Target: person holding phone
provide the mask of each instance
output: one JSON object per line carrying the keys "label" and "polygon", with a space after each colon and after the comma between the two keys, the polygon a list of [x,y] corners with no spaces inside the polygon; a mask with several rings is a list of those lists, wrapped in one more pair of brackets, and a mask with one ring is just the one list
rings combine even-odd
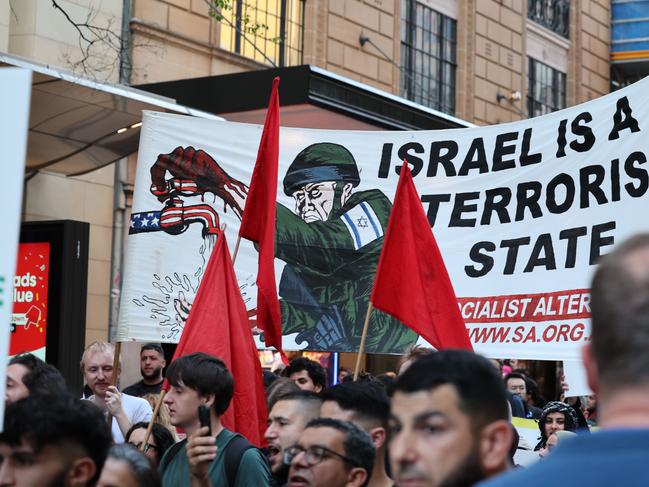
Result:
{"label": "person holding phone", "polygon": [[268,464],[262,453],[243,437],[224,428],[220,419],[229,406],[234,393],[234,380],[230,372],[220,359],[203,353],[196,353],[174,359],[166,374],[170,385],[164,401],[168,407],[172,425],[183,429],[187,435],[187,439],[171,447],[162,458],[159,469],[162,477],[163,487],[185,485],[218,487],[243,487],[254,486],[263,487],[272,485]]}

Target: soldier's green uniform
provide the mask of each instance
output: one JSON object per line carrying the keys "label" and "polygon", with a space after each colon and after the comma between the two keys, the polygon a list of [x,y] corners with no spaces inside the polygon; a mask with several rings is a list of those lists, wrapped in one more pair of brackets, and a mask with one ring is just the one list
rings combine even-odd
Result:
{"label": "soldier's green uniform", "polygon": [[[365,316],[391,208],[390,200],[378,189],[353,193],[342,207],[335,205],[327,221],[306,222],[282,205],[277,204],[276,245],[276,257],[286,262],[279,289],[284,334],[299,333],[298,340],[307,339],[308,349],[317,350],[355,351],[359,345]],[[285,179],[285,192],[291,195],[297,187],[314,182],[330,181],[351,182],[355,187],[359,181],[356,165],[350,153],[340,145],[324,143],[311,145],[299,155],[287,172]],[[395,319],[375,309],[370,320],[365,351],[369,352],[400,353],[417,341],[417,335]]]}

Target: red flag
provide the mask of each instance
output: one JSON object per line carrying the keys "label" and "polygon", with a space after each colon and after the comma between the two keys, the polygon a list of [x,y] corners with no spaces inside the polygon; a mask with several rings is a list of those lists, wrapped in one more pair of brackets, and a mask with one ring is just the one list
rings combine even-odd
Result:
{"label": "red flag", "polygon": [[[173,359],[196,352],[201,352],[216,356],[223,360],[235,379],[235,393],[231,404],[221,419],[224,426],[245,436],[249,441],[258,446],[263,444],[267,417],[265,395],[261,366],[249,323],[246,308],[235,275],[231,258],[226,243],[225,234],[221,232],[217,238],[217,243],[211,255],[176,350]],[[166,380],[164,386],[166,391],[168,387]]]}
{"label": "red flag", "polygon": [[460,313],[456,297],[441,255],[414,184],[408,165],[405,161],[402,168],[371,295],[371,302],[377,308],[395,317],[424,338],[437,349],[456,348],[472,349],[464,321]]}
{"label": "red flag", "polygon": [[257,305],[257,324],[264,331],[266,347],[274,346],[286,360],[282,351],[282,333],[280,307],[277,292],[274,267],[274,249],[278,168],[280,119],[278,87],[280,77],[276,77],[273,81],[271,96],[249,189],[239,232],[239,236],[257,243],[259,251],[257,284],[258,288]]}

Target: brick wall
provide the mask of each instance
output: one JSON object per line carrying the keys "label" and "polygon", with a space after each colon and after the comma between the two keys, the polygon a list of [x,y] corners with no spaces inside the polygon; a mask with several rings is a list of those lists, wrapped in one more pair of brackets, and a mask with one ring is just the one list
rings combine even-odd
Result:
{"label": "brick wall", "polygon": [[373,0],[369,1],[349,0],[330,0],[328,4],[326,58],[324,68],[355,80],[366,83],[389,92],[399,93],[399,81],[398,72],[387,58],[368,42],[362,48],[359,41],[361,33],[367,37],[395,62],[399,63],[399,48],[400,42],[398,21],[400,13],[400,0]]}
{"label": "brick wall", "polygon": [[[571,106],[609,93],[610,19],[610,0],[581,0],[570,3],[570,40],[564,39],[527,19],[526,2],[522,0],[460,0],[460,12],[458,20],[458,55],[457,116],[481,124],[494,124],[517,120],[523,117],[516,108],[526,113],[526,98],[527,56],[533,51],[543,53],[535,58],[567,74],[567,86],[566,105]],[[521,101],[497,101],[497,93],[507,94],[514,91],[521,92]],[[536,49],[529,49],[532,36],[536,39]]]}
{"label": "brick wall", "polygon": [[[12,0],[9,18],[9,27],[8,52],[49,65],[72,69],[79,73],[104,81],[117,82],[119,74],[119,51],[105,42],[97,42],[90,50],[90,57],[85,63],[85,70],[76,65],[84,56],[79,47],[79,31],[69,22],[61,11],[55,9],[50,2],[39,0]],[[121,32],[122,10],[123,0],[104,0],[100,2],[91,2],[80,0],[59,0],[58,3],[71,19],[79,23],[88,21],[94,26],[112,31],[117,37]]]}
{"label": "brick wall", "polygon": [[131,77],[132,84],[138,84],[199,77],[257,69],[266,67],[257,62],[219,49],[220,23],[209,15],[209,8],[205,0],[133,0],[133,9],[131,23],[134,68]]}
{"label": "brick wall", "polygon": [[[134,34],[134,69],[132,79],[133,84],[229,73],[262,68],[266,66],[219,48],[219,22],[209,17],[207,5],[204,0],[134,0],[131,27]],[[305,2],[304,45],[304,63],[315,65],[390,92],[398,93],[399,72],[384,55],[371,45],[360,46],[359,39],[361,32],[369,38],[388,56],[398,63],[399,51],[399,12],[400,0],[310,0]]]}
{"label": "brick wall", "polygon": [[[517,120],[521,117],[507,101],[497,102],[497,94],[515,91],[524,92],[525,82],[524,33],[525,27],[525,3],[521,0],[503,0],[499,2],[492,0],[478,0],[470,3],[469,7],[462,10],[463,18],[458,19],[459,26],[464,23],[474,26],[473,34],[469,28],[463,38],[464,43],[472,43],[470,50],[473,55],[464,57],[464,62],[472,63],[473,91],[466,89],[461,95],[470,99],[457,104],[464,110],[457,115],[479,124],[493,124]],[[521,102],[515,102],[515,106],[520,107]]]}
{"label": "brick wall", "polygon": [[611,2],[604,0],[582,0],[575,2],[571,2],[571,39],[572,47],[570,69],[568,76],[568,101],[570,105],[579,103],[602,96],[610,91],[610,42]]}

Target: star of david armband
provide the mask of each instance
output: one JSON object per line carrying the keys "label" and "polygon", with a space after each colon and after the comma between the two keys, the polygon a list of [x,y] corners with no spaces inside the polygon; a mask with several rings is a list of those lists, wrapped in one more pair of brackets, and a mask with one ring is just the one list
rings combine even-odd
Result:
{"label": "star of david armband", "polygon": [[340,217],[351,235],[355,250],[357,250],[383,236],[383,230],[380,222],[376,214],[370,205],[365,202],[362,202],[349,210]]}

